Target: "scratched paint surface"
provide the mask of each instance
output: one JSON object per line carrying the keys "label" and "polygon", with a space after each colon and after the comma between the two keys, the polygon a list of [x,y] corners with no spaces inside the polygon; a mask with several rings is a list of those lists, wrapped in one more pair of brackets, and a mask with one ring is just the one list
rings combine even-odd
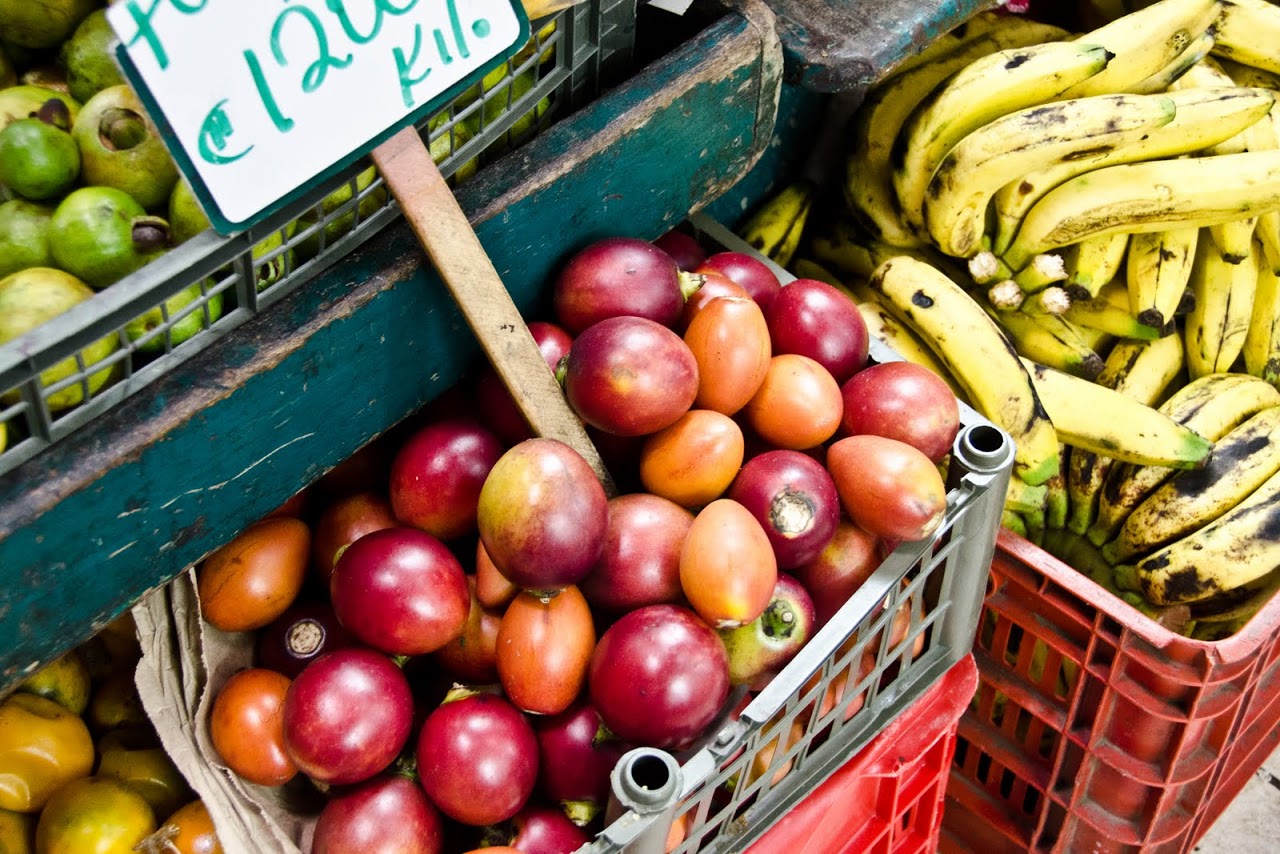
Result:
{"label": "scratched paint surface", "polygon": [[[0,694],[27,670],[83,640],[141,596],[194,562],[455,382],[480,350],[441,283],[423,266],[421,251],[403,225],[388,229],[340,265],[69,440],[0,479]],[[732,15],[590,108],[562,123],[458,194],[522,312],[534,313],[545,297],[549,277],[567,254],[600,237],[619,233],[651,238],[725,190],[752,165],[772,128],[773,100],[760,95],[776,86],[779,67],[762,62],[759,37]],[[538,175],[554,164],[572,163],[551,184],[539,185]],[[500,198],[502,209],[481,207]]]}
{"label": "scratched paint surface", "polygon": [[777,15],[787,61],[787,81],[823,92],[835,92],[868,86],[884,76],[900,59],[921,49],[937,37],[983,9],[996,6],[995,0],[916,0],[910,3],[888,4],[863,0],[768,0]]}

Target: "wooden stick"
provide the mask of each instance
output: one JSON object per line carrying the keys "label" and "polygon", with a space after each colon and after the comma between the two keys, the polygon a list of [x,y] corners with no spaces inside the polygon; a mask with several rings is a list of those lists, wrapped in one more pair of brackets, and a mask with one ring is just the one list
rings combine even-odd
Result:
{"label": "wooden stick", "polygon": [[374,150],[372,158],[432,263],[451,292],[481,346],[536,435],[560,440],[578,452],[591,466],[610,496],[617,494],[613,480],[576,414],[572,411],[517,308],[417,131],[408,126]]}

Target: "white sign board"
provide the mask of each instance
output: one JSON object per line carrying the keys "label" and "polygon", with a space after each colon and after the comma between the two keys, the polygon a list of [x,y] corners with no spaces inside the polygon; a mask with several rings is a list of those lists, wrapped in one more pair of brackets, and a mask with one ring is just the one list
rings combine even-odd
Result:
{"label": "white sign board", "polygon": [[528,19],[517,0],[171,0],[119,0],[107,9],[108,19],[120,41],[116,57],[153,117],[163,126],[169,146],[220,233],[241,230],[282,206],[296,193],[348,165],[407,124],[427,117],[518,49],[529,37]]}

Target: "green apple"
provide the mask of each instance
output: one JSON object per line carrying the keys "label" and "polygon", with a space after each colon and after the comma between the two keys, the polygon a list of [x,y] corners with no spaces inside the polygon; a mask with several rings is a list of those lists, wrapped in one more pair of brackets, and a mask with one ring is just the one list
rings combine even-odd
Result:
{"label": "green apple", "polygon": [[[57,269],[37,267],[16,272],[0,280],[0,345],[14,340],[93,296],[93,290],[73,275]],[[112,354],[118,347],[118,336],[113,333],[86,346],[79,354],[86,368],[92,368]],[[46,401],[50,410],[58,411],[80,404],[84,399],[83,383],[74,383],[48,396]],[[46,388],[77,373],[76,358],[69,357],[40,373],[40,381]],[[94,393],[114,378],[117,366],[111,365],[90,374],[87,383],[90,393]],[[15,391],[3,397],[5,403],[15,403],[18,396]]]}
{"label": "green apple", "polygon": [[[223,302],[221,293],[210,294],[207,300],[208,321],[204,307],[197,307],[178,319],[173,320],[184,308],[199,301],[202,297],[201,284],[197,282],[165,300],[163,313],[160,306],[156,306],[126,324],[125,331],[129,340],[138,344],[137,349],[143,352],[163,352],[165,348],[165,334],[151,334],[164,326],[166,312],[169,319],[169,340],[173,348],[184,342],[200,331],[210,326],[221,317]],[[206,287],[211,286],[213,282],[206,282]]]}

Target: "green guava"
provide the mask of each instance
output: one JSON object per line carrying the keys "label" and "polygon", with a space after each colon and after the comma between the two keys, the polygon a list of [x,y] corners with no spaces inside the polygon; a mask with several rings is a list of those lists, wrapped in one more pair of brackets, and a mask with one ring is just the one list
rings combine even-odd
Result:
{"label": "green guava", "polygon": [[0,278],[30,267],[50,267],[54,265],[48,242],[48,229],[54,208],[50,206],[16,199],[0,204]]}
{"label": "green guava", "polygon": [[71,273],[98,290],[140,268],[167,249],[170,245],[168,224],[161,218],[148,216],[136,200],[123,191],[107,187],[83,187],[72,192],[56,207],[49,228],[50,249],[58,267]]}
{"label": "green guava", "polygon": [[59,56],[65,72],[70,94],[82,103],[104,89],[125,83],[125,79],[112,57],[111,48],[115,35],[105,17],[105,10],[99,9],[87,16],[76,29],[70,39],[63,43]]}
{"label": "green guava", "polygon": [[179,174],[158,130],[146,113],[135,93],[125,84],[102,89],[85,103],[72,129],[72,135],[80,149],[83,181],[90,185],[115,188],[127,193],[148,210],[162,209],[167,201]]}

